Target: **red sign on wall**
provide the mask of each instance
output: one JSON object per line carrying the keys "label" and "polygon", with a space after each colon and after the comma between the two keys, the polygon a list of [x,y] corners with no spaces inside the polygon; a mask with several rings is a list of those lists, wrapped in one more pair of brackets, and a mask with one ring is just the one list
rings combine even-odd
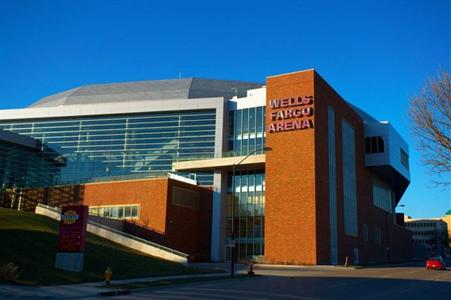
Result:
{"label": "red sign on wall", "polygon": [[61,219],[59,228],[58,251],[61,252],[83,252],[85,248],[85,243],[86,231],[88,216],[88,206],[80,205],[75,206],[66,206],[62,207]]}

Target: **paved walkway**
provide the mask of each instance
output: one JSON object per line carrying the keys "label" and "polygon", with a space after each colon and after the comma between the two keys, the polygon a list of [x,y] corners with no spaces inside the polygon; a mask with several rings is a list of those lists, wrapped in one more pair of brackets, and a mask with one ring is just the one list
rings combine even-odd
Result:
{"label": "paved walkway", "polygon": [[[38,298],[55,299],[76,299],[90,297],[96,297],[102,292],[121,290],[121,288],[106,288],[103,282],[90,282],[86,283],[35,287],[16,285],[0,285],[0,299],[34,299]],[[117,280],[112,281],[112,286],[121,284],[145,282],[173,279],[212,277],[221,277],[229,274],[230,263],[199,263],[191,264],[188,266],[198,268],[216,270],[223,270],[226,272],[194,275],[186,275],[136,278]],[[275,265],[255,264],[254,269],[258,275],[259,269],[263,274],[266,271],[289,271],[300,272],[335,270],[353,270],[353,268],[345,268],[341,266],[303,266],[281,265]],[[235,267],[237,274],[246,274],[247,265],[242,264],[236,264]]]}
{"label": "paved walkway", "polygon": [[132,294],[114,297],[114,300],[158,300],[177,299],[190,300],[203,299],[236,300],[240,299],[253,300],[266,299],[289,300],[309,300],[328,299],[335,300],[339,299],[348,300],[356,299],[361,300],[411,300],[450,299],[451,283],[451,271],[432,271],[426,270],[423,263],[413,265],[407,265],[395,267],[376,267],[356,269],[346,269],[340,268],[334,269],[298,267],[290,268],[256,269],[256,274],[264,274],[259,276],[237,280],[223,280],[191,284],[178,285],[168,288],[164,287],[135,290]]}
{"label": "paved walkway", "polygon": [[[35,287],[16,285],[0,285],[0,299],[22,299],[26,298],[31,299],[41,298],[52,299],[73,299],[98,296],[102,292],[121,290],[123,289],[119,288],[116,289],[112,287],[106,288],[103,282],[90,282],[86,283],[49,286]],[[130,283],[149,282],[163,280],[174,279],[212,277],[221,277],[228,274],[224,273],[208,273],[208,274],[169,276],[133,278],[131,279],[116,280],[112,281],[112,285],[125,284]]]}

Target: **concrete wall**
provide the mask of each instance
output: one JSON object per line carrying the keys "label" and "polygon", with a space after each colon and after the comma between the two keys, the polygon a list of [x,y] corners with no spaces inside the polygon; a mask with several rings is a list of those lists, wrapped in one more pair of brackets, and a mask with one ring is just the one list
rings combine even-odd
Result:
{"label": "concrete wall", "polygon": [[161,258],[172,261],[180,263],[187,263],[187,258],[171,253],[164,249],[159,248],[133,239],[107,229],[97,226],[88,223],[87,227],[87,231],[94,234],[112,241],[125,246],[146,254]]}

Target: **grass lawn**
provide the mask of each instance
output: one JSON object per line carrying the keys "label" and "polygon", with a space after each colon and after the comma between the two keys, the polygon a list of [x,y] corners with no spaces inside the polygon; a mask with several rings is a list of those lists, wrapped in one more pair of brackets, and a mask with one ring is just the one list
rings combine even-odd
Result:
{"label": "grass lawn", "polygon": [[193,269],[180,264],[164,260],[141,253],[88,233],[86,242],[85,263],[85,271],[80,273],[69,272],[55,269],[54,265],[57,246],[58,222],[49,218],[28,212],[19,212],[14,210],[0,208],[0,264],[10,262],[20,267],[21,272],[18,283],[23,284],[33,284],[44,285],[74,283],[103,280],[104,272],[107,267],[111,267],[113,274],[112,280],[117,279],[136,277],[175,275],[205,273],[205,270]]}

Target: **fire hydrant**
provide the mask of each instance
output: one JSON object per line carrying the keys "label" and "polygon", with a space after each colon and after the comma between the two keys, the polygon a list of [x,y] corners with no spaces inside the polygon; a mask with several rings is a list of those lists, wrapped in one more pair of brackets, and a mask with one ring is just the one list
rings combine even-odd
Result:
{"label": "fire hydrant", "polygon": [[106,267],[108,268],[106,269],[104,274],[105,276],[105,285],[107,285],[107,287],[110,283],[112,275],[112,272],[110,267]]}
{"label": "fire hydrant", "polygon": [[247,272],[249,276],[250,275],[253,276],[254,275],[253,266],[253,265],[252,261],[249,261],[248,266]]}

